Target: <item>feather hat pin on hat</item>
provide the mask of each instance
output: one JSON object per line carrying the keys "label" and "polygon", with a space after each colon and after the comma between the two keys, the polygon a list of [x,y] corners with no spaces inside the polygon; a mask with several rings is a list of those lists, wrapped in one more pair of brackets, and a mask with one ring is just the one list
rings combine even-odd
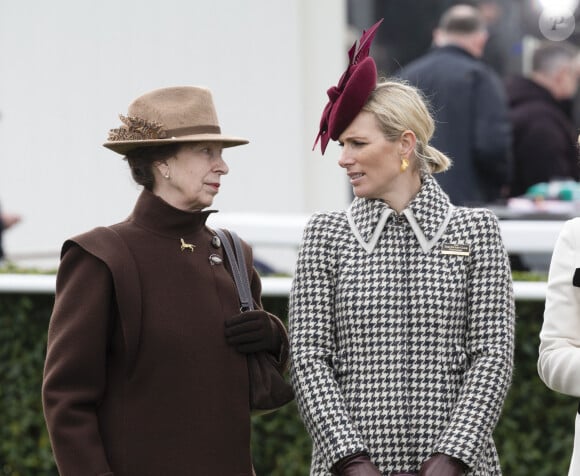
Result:
{"label": "feather hat pin on hat", "polygon": [[369,56],[371,44],[378,28],[384,19],[381,19],[362,34],[357,46],[357,41],[353,44],[348,53],[349,57],[349,65],[341,77],[337,85],[328,89],[327,94],[330,100],[325,107],[321,118],[319,132],[314,144],[313,151],[320,140],[322,155],[324,153],[330,139],[337,140],[340,135],[348,126],[361,110],[377,83],[377,70],[373,58]]}

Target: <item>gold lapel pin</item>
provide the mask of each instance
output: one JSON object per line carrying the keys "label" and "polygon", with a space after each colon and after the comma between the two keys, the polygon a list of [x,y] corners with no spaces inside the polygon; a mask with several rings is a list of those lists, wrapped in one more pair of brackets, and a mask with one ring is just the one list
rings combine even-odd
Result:
{"label": "gold lapel pin", "polygon": [[181,244],[181,251],[190,250],[188,251],[194,252],[195,245],[188,243],[187,243],[182,239],[184,238],[180,238]]}

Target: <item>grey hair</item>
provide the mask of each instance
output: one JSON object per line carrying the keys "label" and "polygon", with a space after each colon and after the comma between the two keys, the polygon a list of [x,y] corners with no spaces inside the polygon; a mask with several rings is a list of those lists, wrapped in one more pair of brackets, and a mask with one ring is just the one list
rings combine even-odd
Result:
{"label": "grey hair", "polygon": [[544,41],[539,44],[534,51],[532,55],[532,71],[548,74],[552,74],[568,63],[569,63],[577,56],[578,52],[575,46],[565,42],[556,43]]}

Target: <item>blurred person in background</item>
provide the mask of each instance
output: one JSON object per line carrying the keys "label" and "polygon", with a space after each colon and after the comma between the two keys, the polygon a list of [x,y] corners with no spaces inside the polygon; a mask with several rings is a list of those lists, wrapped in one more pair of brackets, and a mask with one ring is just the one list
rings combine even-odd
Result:
{"label": "blurred person in background", "polygon": [[4,232],[21,221],[21,216],[13,213],[8,213],[0,211],[0,261],[4,259],[5,255],[3,245],[3,240],[2,240]]}
{"label": "blurred person in background", "polygon": [[21,221],[21,216],[17,214],[5,212],[3,212],[0,206],[0,262],[5,259],[5,254],[3,246],[3,240],[2,240],[4,232]]}
{"label": "blurred person in background", "polygon": [[462,4],[451,7],[443,14],[433,36],[433,47],[428,53],[405,66],[398,75],[423,91],[431,105],[437,128],[432,144],[453,159],[453,166],[436,179],[455,205],[474,205],[492,202],[507,195],[511,169],[510,160],[511,134],[505,93],[499,76],[481,60],[488,37],[485,22],[480,12],[474,7]]}
{"label": "blurred person in background", "polygon": [[110,227],[93,229],[64,243],[57,279],[56,299],[49,327],[43,387],[44,414],[60,476],[98,475],[103,476],[203,476],[253,475],[250,447],[250,411],[247,354],[268,351],[281,368],[286,364],[288,349],[286,331],[279,320],[261,309],[261,286],[259,276],[252,268],[252,251],[246,243],[242,244],[256,310],[241,313],[238,295],[219,238],[205,223],[228,168],[221,155],[224,148],[247,144],[247,140],[222,134],[209,89],[195,87],[177,87],[154,90],[133,101],[121,127],[111,130],[106,147],[126,157],[134,180],[144,188],[129,219]]}
{"label": "blurred person in background", "polygon": [[492,68],[500,77],[504,77],[508,71],[509,48],[506,48],[505,30],[501,27],[501,22],[506,13],[503,3],[499,0],[479,0],[476,5],[486,25],[488,36],[481,59]]}
{"label": "blurred person in background", "polygon": [[510,190],[510,196],[519,196],[524,194],[532,184],[554,180],[578,180],[580,176],[580,168],[578,162],[578,145],[576,141],[577,131],[567,105],[576,94],[578,82],[578,50],[573,46],[564,42],[546,42],[541,43],[533,52],[531,70],[528,78],[520,75],[508,78],[506,85],[510,108],[510,118],[513,130],[513,148],[514,168]]}
{"label": "blurred person in background", "polygon": [[338,164],[345,170],[356,197],[347,210],[314,214],[305,228],[290,297],[291,374],[300,414],[314,443],[310,475],[367,476],[395,475],[444,476],[496,476],[501,474],[498,457],[492,437],[512,375],[514,306],[509,264],[496,217],[488,210],[453,206],[432,175],[446,170],[451,161],[429,143],[436,126],[418,90],[404,82],[388,80],[377,83],[376,65],[368,53],[378,23],[363,35],[357,49],[350,49],[350,65],[337,84],[328,90],[329,101],[322,116],[318,138],[323,154],[330,139],[337,140],[343,149]]}
{"label": "blurred person in background", "polygon": [[[580,217],[566,222],[556,243],[550,266],[543,324],[541,329],[538,365],[539,376],[550,389],[580,399],[580,229]],[[568,476],[580,476],[580,408],[575,417],[575,430],[574,447]]]}

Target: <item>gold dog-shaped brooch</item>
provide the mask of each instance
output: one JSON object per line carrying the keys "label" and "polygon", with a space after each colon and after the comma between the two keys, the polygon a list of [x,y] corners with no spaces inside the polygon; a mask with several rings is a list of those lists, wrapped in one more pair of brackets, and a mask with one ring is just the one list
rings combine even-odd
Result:
{"label": "gold dog-shaped brooch", "polygon": [[194,252],[195,245],[188,243],[187,243],[182,239],[184,238],[180,238],[181,244],[181,251],[190,250],[188,251]]}

